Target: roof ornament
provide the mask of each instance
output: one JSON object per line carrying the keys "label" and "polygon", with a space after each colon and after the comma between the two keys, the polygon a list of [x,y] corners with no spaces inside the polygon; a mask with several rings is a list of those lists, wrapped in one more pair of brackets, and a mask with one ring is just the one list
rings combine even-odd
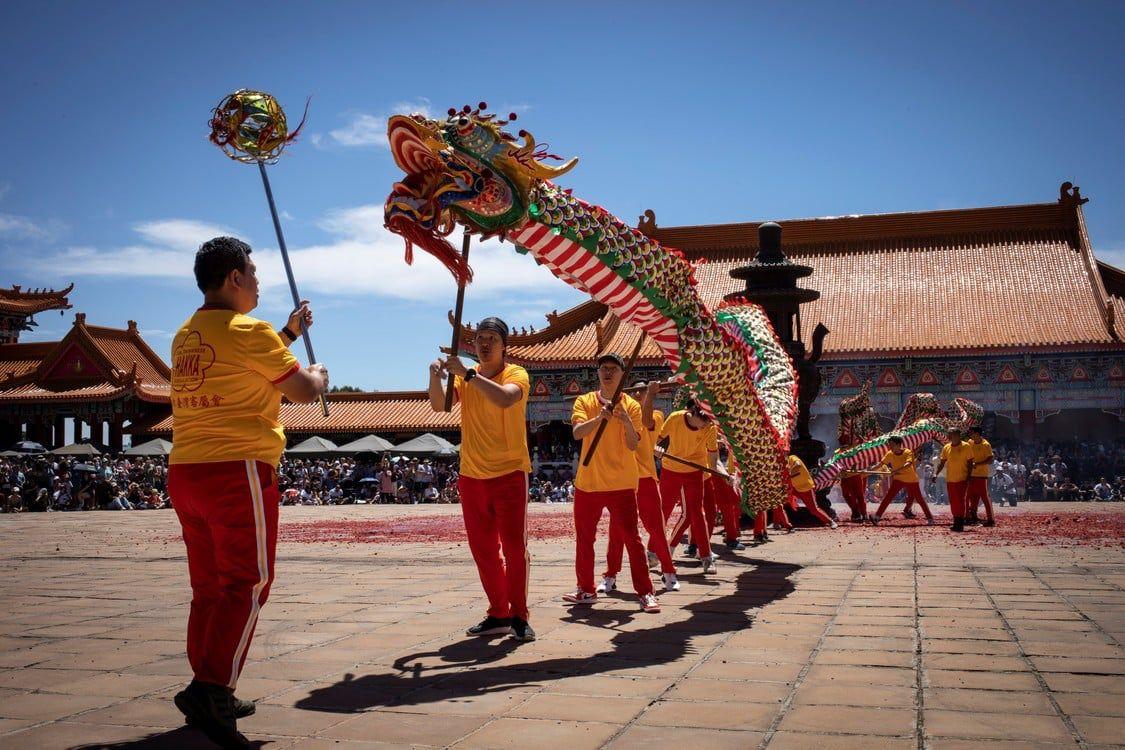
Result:
{"label": "roof ornament", "polygon": [[1060,192],[1059,203],[1064,206],[1069,207],[1076,207],[1084,204],[1088,202],[1089,198],[1082,197],[1080,193],[1080,187],[1072,184],[1068,181],[1062,183],[1060,187]]}
{"label": "roof ornament", "polygon": [[86,317],[85,313],[80,312],[75,314],[75,325],[85,325]]}
{"label": "roof ornament", "polygon": [[655,213],[652,209],[646,209],[639,218],[637,228],[643,233],[648,235],[657,229]]}

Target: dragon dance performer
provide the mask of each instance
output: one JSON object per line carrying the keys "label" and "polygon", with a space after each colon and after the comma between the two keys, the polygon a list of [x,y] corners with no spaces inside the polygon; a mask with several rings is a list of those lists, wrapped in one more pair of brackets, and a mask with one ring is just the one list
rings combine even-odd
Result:
{"label": "dragon dance performer", "polygon": [[930,510],[920,489],[920,482],[916,469],[916,461],[912,450],[906,449],[902,438],[897,436],[891,436],[888,441],[890,449],[871,470],[881,470],[884,466],[890,472],[888,488],[876,512],[870,519],[873,525],[877,525],[882,519],[883,514],[891,502],[902,492],[906,491],[908,504],[915,502],[919,504],[927,520],[927,525],[933,525],[934,519]]}
{"label": "dragon dance performer", "polygon": [[[664,424],[663,412],[654,409],[655,399],[661,387],[661,382],[654,381],[647,384],[641,402],[641,426],[638,447],[634,453],[640,477],[637,488],[637,503],[641,521],[648,534],[647,551],[649,567],[659,562],[665,591],[679,591],[680,586],[665,530],[666,526],[655,463],[654,451],[656,439]],[[615,588],[617,575],[621,568],[624,543],[617,526],[611,525],[607,550],[607,567],[597,593],[609,592]]]}
{"label": "dragon dance performer", "polygon": [[[704,495],[704,507],[709,535],[713,535],[718,512],[722,512],[724,543],[729,550],[737,551],[746,549],[739,539],[741,532],[741,502],[729,480],[709,473],[705,480]],[[715,468],[726,474],[725,466],[718,461]]]}
{"label": "dragon dance performer", "polygon": [[534,641],[536,636],[529,623],[528,594],[530,558],[527,546],[528,473],[531,469],[526,430],[526,408],[530,390],[527,370],[505,361],[509,327],[500,318],[487,317],[478,324],[474,342],[479,368],[467,367],[455,353],[430,365],[429,396],[433,411],[444,411],[446,373],[455,375],[454,388],[461,405],[462,438],[458,486],[468,542],[489,604],[486,618],[466,631],[468,635],[481,636],[509,634],[518,641]]}
{"label": "dragon dance performer", "polygon": [[939,462],[935,469],[931,484],[935,482],[942,469],[946,469],[946,481],[953,521],[951,529],[956,532],[964,531],[966,511],[966,495],[973,457],[973,447],[962,440],[960,428],[952,427],[947,432],[949,441],[942,449]]}
{"label": "dragon dance performer", "polygon": [[[717,557],[711,550],[703,506],[704,484],[704,471],[666,458],[662,463],[660,486],[664,514],[667,518],[677,503],[681,506],[681,518],[669,539],[673,548],[681,537],[685,527],[690,525],[692,542],[696,545],[705,573],[714,572]],[[695,400],[689,397],[684,409],[672,412],[665,421],[657,442],[665,442],[668,453],[696,464],[715,469],[718,458],[717,427],[709,419]]]}
{"label": "dragon dance performer", "polygon": [[841,472],[840,487],[843,498],[851,510],[851,521],[861,523],[866,521],[868,516],[866,496],[868,480],[866,474],[855,472]]}
{"label": "dragon dance performer", "polygon": [[237,728],[237,719],[255,712],[254,703],[233,697],[262,606],[266,603],[274,573],[279,497],[276,468],[287,440],[279,420],[281,395],[295,402],[314,402],[328,387],[328,371],[321,363],[302,368],[288,347],[313,320],[306,301],[301,303],[279,335],[268,323],[247,316],[259,303],[258,282],[250,247],[234,237],[217,237],[203,244],[195,256],[194,275],[205,302],[179,329],[172,343],[173,448],[169,457],[168,487],[186,546],[192,592],[186,651],[195,679],[173,699],[186,718],[222,747],[250,747]]}
{"label": "dragon dance performer", "polygon": [[969,441],[973,455],[966,495],[966,522],[971,525],[980,523],[978,516],[979,505],[983,501],[986,517],[982,525],[986,527],[995,526],[995,519],[988,487],[991,465],[994,459],[991,445],[982,435],[979,426],[969,427]]}
{"label": "dragon dance performer", "polygon": [[788,464],[791,486],[794,494],[801,500],[812,515],[823,524],[833,529],[837,529],[837,523],[828,516],[817,504],[814,490],[815,484],[804,462],[798,456],[790,454],[788,458]]}
{"label": "dragon dance performer", "polygon": [[594,586],[595,546],[597,526],[603,511],[609,509],[611,530],[615,528],[628,554],[633,585],[644,612],[660,612],[649,575],[645,552],[638,530],[637,486],[640,474],[635,453],[639,444],[642,418],[640,405],[626,393],[618,393],[618,386],[625,372],[625,361],[617,354],[607,353],[597,358],[599,389],[580,396],[574,403],[572,415],[573,437],[581,442],[581,456],[587,456],[600,425],[606,424],[597,449],[589,461],[580,461],[575,482],[574,516],[576,535],[576,591],[563,597],[568,603],[591,604],[598,598]]}

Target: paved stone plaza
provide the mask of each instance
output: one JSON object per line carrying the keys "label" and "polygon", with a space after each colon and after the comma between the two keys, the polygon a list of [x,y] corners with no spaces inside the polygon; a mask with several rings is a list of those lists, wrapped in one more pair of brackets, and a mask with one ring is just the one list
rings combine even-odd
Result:
{"label": "paved stone plaza", "polygon": [[[465,543],[281,543],[277,577],[237,692],[260,702],[256,715],[239,723],[246,734],[271,749],[442,747],[537,750],[598,748],[957,748],[986,743],[999,748],[1097,747],[1125,743],[1125,553],[1119,539],[1086,544],[983,543],[984,528],[956,538],[944,528],[879,528],[802,531],[724,559],[715,576],[702,577],[695,560],[681,563],[682,592],[662,595],[663,613],[643,615],[632,596],[614,596],[587,608],[567,608],[558,597],[574,586],[572,541],[566,537],[532,542],[532,619],[540,640],[521,646],[508,639],[470,639],[462,633],[485,609]],[[0,516],[0,748],[209,748],[198,732],[184,727],[169,698],[189,678],[182,640],[190,596],[183,548],[173,511]],[[458,515],[457,507],[282,508],[282,522]],[[1121,514],[1125,506],[1078,508],[1084,514]],[[1029,510],[1069,515],[1074,507],[1035,505]],[[559,515],[570,506],[536,506],[532,513]],[[1029,509],[1002,510],[1000,524]]]}

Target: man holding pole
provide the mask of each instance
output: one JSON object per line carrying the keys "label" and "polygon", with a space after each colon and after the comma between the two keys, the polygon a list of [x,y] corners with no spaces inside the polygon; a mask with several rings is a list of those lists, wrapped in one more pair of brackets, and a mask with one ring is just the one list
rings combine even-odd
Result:
{"label": "man holding pole", "polygon": [[247,316],[258,304],[258,283],[249,245],[230,237],[218,237],[203,244],[195,256],[194,274],[205,303],[179,328],[172,345],[173,448],[169,458],[168,486],[186,546],[192,593],[187,635],[187,654],[195,679],[173,699],[186,718],[222,747],[249,747],[237,730],[236,719],[254,712],[254,704],[233,696],[261,609],[267,599],[274,573],[279,497],[276,468],[287,440],[279,419],[281,395],[295,402],[313,402],[328,389],[328,372],[321,363],[302,368],[288,349],[296,331],[313,322],[306,303],[302,303],[282,330],[287,342],[267,323]]}
{"label": "man holding pole", "polygon": [[[641,410],[639,403],[619,389],[626,368],[624,360],[617,354],[607,353],[597,358],[599,389],[579,397],[575,402],[572,414],[573,437],[582,442],[581,453],[590,459],[580,462],[575,482],[574,516],[576,535],[576,591],[563,597],[568,603],[591,604],[598,598],[594,587],[595,543],[597,526],[603,511],[609,509],[611,529],[615,529],[628,552],[633,587],[645,612],[659,612],[660,608],[649,576],[645,551],[638,532],[637,486],[640,475],[635,454],[640,442]],[[597,450],[591,451],[595,436],[603,424]]]}
{"label": "man holding pole", "polygon": [[[717,555],[712,554],[703,506],[704,486],[704,467],[715,470],[718,458],[717,428],[708,418],[695,400],[689,398],[685,409],[673,412],[668,417],[660,433],[659,441],[667,441],[666,451],[669,456],[662,461],[662,472],[660,480],[660,490],[666,518],[678,502],[681,506],[682,514],[681,520],[670,539],[671,544],[676,544],[685,524],[690,525],[692,542],[697,546],[704,573],[714,572]],[[671,456],[682,458],[685,462],[675,461]]]}
{"label": "man holding pole", "polygon": [[528,590],[530,559],[527,546],[528,473],[531,467],[526,436],[526,411],[530,385],[526,369],[505,361],[509,328],[500,318],[489,317],[478,323],[475,341],[478,368],[467,367],[453,351],[446,359],[437,359],[431,364],[428,390],[431,406],[435,412],[445,411],[445,373],[454,375],[454,391],[461,404],[462,440],[458,486],[468,541],[489,605],[486,618],[466,631],[470,635],[483,636],[509,634],[518,641],[535,641],[536,635],[529,623]]}

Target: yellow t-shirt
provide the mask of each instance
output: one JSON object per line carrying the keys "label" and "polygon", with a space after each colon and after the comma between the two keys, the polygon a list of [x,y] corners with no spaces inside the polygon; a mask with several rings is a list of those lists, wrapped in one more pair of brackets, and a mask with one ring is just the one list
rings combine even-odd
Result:
{"label": "yellow t-shirt", "polygon": [[878,465],[888,467],[891,471],[890,480],[911,483],[919,483],[919,478],[915,469],[913,452],[909,449],[904,449],[900,455],[888,450]]}
{"label": "yellow t-shirt", "polygon": [[[697,430],[690,428],[686,422],[686,410],[679,410],[670,414],[664,422],[657,442],[669,437],[668,453],[703,466],[709,466],[708,452],[718,452],[717,435],[717,428],[712,422]],[[678,473],[689,473],[699,470],[671,459],[663,459],[662,464],[663,470]]]}
{"label": "yellow t-shirt", "polygon": [[657,478],[654,452],[657,439],[661,432],[664,422],[663,412],[653,409],[654,428],[650,431],[642,423],[639,430],[640,440],[635,455],[640,478]]}
{"label": "yellow t-shirt", "polygon": [[[989,442],[982,437],[979,443],[970,440],[969,444],[972,448],[972,457],[975,462],[983,461],[993,456],[993,451]],[[972,477],[982,477],[986,478],[990,476],[990,472],[991,464],[975,464],[971,474]]]}
{"label": "yellow t-shirt", "polygon": [[[801,492],[812,491],[815,486],[812,478],[807,468],[801,459],[793,454],[788,457],[788,467],[791,475],[790,480],[793,487],[796,491]],[[794,470],[798,472],[795,476],[791,476]]]}
{"label": "yellow t-shirt", "polygon": [[957,482],[968,481],[968,462],[973,456],[973,448],[969,443],[963,442],[955,447],[952,443],[948,443],[942,448],[941,458],[946,461],[945,473],[947,482]]}
{"label": "yellow t-shirt", "polygon": [[502,385],[514,383],[519,386],[522,394],[519,403],[505,409],[493,405],[471,382],[467,388],[461,377],[455,378],[455,390],[461,403],[462,441],[460,453],[460,473],[467,477],[479,479],[495,478],[517,471],[530,472],[531,466],[527,443],[526,410],[530,388],[528,374],[524,367],[508,363],[497,376],[489,379]]}
{"label": "yellow t-shirt", "polygon": [[[634,451],[627,447],[625,425],[615,418],[608,421],[597,449],[588,466],[582,464],[596,433],[592,433],[583,439],[580,451],[580,458],[574,487],[585,492],[600,492],[637,489],[639,471]],[[597,392],[591,392],[576,398],[572,412],[572,426],[595,418],[603,406]],[[630,420],[638,433],[642,432],[640,404],[626,394],[622,394],[621,399]]]}
{"label": "yellow t-shirt", "polygon": [[236,460],[258,460],[276,466],[287,442],[279,418],[281,394],[276,385],[299,370],[299,363],[269,323],[225,309],[200,308],[180,327],[172,342],[172,372],[173,446],[169,459],[169,464],[202,463]]}

